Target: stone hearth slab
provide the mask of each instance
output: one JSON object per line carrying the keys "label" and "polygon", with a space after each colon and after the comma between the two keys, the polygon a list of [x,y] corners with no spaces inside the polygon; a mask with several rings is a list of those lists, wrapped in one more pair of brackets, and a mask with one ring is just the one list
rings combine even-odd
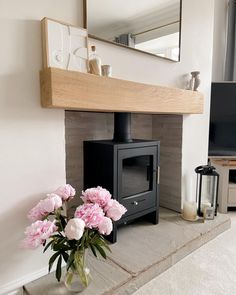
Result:
{"label": "stone hearth slab", "polygon": [[199,220],[195,222],[187,222],[181,218],[179,214],[173,214],[170,210],[163,208],[161,208],[161,219],[163,219],[169,222],[184,226],[187,229],[193,230],[197,232],[202,235],[210,231],[214,228],[228,220],[228,216],[225,214],[218,214],[216,218],[212,221],[207,221],[203,222],[202,220]]}
{"label": "stone hearth slab", "polygon": [[[118,287],[122,285],[132,278],[130,274],[123,270],[119,267],[115,265],[112,261],[108,260],[104,261],[104,260],[97,259],[89,254],[88,259],[88,266],[90,269],[92,277],[92,282],[86,290],[78,294],[89,295],[96,295],[103,294],[107,292],[109,293],[114,287]],[[64,295],[75,294],[68,291],[64,285],[63,280],[59,283],[57,281],[55,277],[55,273],[54,272],[30,283],[25,286],[26,294],[35,295]]]}
{"label": "stone hearth slab", "polygon": [[145,270],[166,258],[171,254],[175,252],[186,244],[200,236],[198,232],[187,228],[186,226],[181,226],[175,223],[160,219],[159,225],[154,225],[147,222],[138,222],[119,229],[118,236],[118,242],[112,246],[112,254],[108,257],[114,262],[133,275],[136,276],[141,272]]}
{"label": "stone hearth slab", "polygon": [[[118,243],[111,245],[112,253],[106,261],[98,260],[89,256],[91,272],[93,277],[91,285],[86,290],[79,294],[86,295],[112,295],[110,294],[119,295],[132,294],[140,287],[161,273],[202,245],[230,227],[230,219],[228,215],[220,214],[212,221],[188,223],[182,219],[178,213],[162,208],[160,214],[160,223],[156,225],[140,221],[120,228],[118,232]],[[59,294],[72,294],[67,293],[63,284],[58,284],[55,279],[54,274],[50,274],[33,282],[26,285],[25,288],[30,295],[46,294],[50,295]]]}

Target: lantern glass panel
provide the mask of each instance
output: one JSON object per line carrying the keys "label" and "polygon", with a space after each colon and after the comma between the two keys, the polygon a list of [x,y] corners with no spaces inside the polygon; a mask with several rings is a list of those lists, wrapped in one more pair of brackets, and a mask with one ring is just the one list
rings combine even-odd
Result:
{"label": "lantern glass panel", "polygon": [[203,212],[205,206],[209,206],[214,208],[214,210],[216,206],[217,190],[217,176],[213,175],[198,175],[202,178],[201,181],[201,191],[199,192],[201,197],[201,211]]}

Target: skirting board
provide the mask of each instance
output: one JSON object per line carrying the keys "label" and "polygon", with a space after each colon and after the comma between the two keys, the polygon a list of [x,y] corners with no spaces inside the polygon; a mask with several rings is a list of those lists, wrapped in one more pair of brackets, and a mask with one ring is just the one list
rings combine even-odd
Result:
{"label": "skirting board", "polygon": [[[20,278],[3,285],[0,286],[0,295],[11,295],[10,291],[11,292],[17,292],[17,290],[21,288],[25,285],[39,278],[48,274],[48,266],[39,270],[27,275],[20,277]],[[56,269],[56,265],[54,268],[53,266],[51,272],[55,271]],[[12,295],[18,295],[18,293],[12,293]],[[65,266],[65,262],[61,265]]]}
{"label": "skirting board", "polygon": [[11,292],[7,292],[7,295],[24,295],[24,293],[23,288],[18,288],[18,289]]}

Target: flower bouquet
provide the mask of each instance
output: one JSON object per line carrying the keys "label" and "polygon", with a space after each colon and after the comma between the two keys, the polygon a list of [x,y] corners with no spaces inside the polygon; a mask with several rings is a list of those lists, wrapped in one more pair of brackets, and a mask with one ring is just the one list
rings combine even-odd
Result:
{"label": "flower bouquet", "polygon": [[[111,194],[105,189],[101,187],[93,188],[88,189],[82,192],[82,196],[83,204],[76,208],[73,218],[69,218],[63,214],[63,204],[72,199],[75,195],[75,190],[71,185],[67,184],[59,187],[55,192],[48,194],[46,198],[42,200],[33,208],[29,212],[28,217],[33,223],[27,227],[25,232],[26,236],[23,242],[24,247],[34,249],[41,245],[45,246],[43,252],[50,248],[55,252],[49,260],[49,273],[55,261],[57,260],[56,271],[56,277],[59,282],[62,274],[62,261],[65,261],[67,273],[66,274],[65,283],[69,290],[74,291],[81,291],[88,286],[90,279],[90,272],[85,263],[85,250],[89,248],[96,258],[98,253],[104,258],[106,258],[106,250],[110,249],[103,235],[109,235],[113,228],[112,221],[118,221],[127,209],[117,201],[111,198]],[[76,289],[73,284],[76,284]]]}

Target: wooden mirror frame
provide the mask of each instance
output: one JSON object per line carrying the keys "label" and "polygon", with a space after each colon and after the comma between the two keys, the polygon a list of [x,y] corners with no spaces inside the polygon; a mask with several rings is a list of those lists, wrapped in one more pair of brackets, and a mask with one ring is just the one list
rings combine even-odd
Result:
{"label": "wooden mirror frame", "polygon": [[[144,53],[153,56],[163,59],[173,62],[180,62],[181,50],[181,38],[182,20],[182,0],[180,0],[180,10],[179,33],[179,55],[178,60],[174,60],[166,57],[162,57],[158,55],[144,51],[121,44],[115,42],[109,41],[100,37],[88,33],[88,36],[91,38],[101,41],[121,47],[129,49],[134,51]],[[87,5],[89,0],[83,0],[83,24],[84,28],[88,30],[88,22],[87,9],[88,5]]]}

